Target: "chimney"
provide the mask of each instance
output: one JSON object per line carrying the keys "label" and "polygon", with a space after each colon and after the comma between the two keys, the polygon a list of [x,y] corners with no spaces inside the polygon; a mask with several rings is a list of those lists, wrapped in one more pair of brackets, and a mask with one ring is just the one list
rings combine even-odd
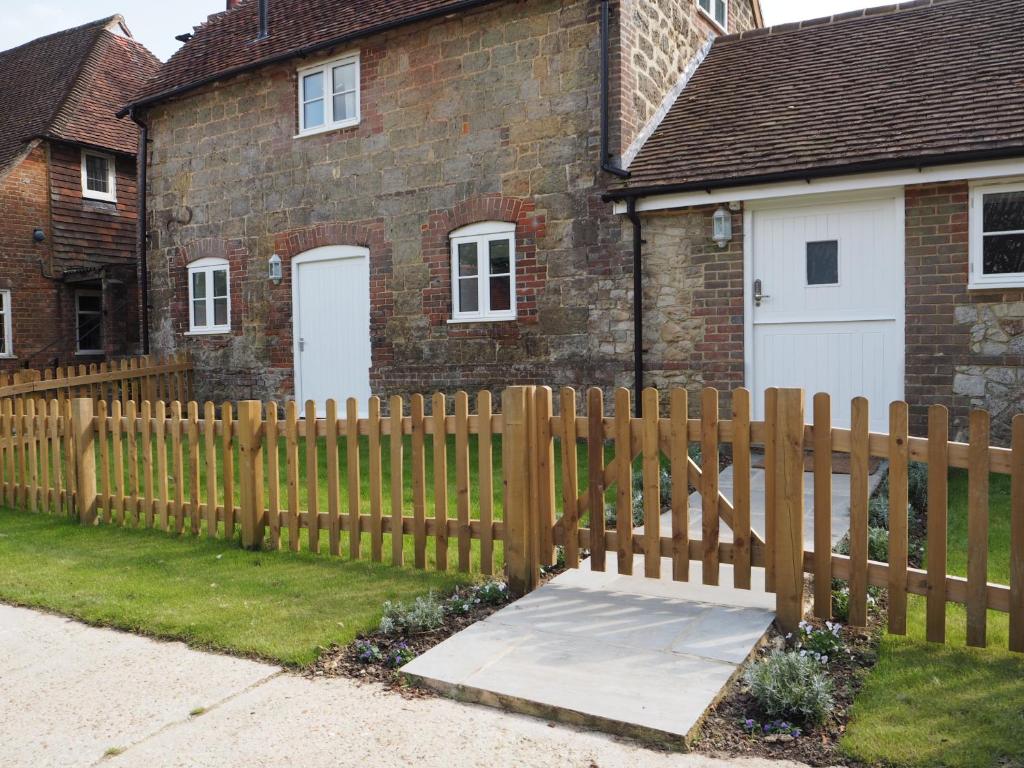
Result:
{"label": "chimney", "polygon": [[259,27],[257,39],[262,39],[268,37],[269,33],[269,0],[258,0]]}
{"label": "chimney", "polygon": [[226,0],[226,11],[230,11],[236,8],[240,4],[242,0]]}

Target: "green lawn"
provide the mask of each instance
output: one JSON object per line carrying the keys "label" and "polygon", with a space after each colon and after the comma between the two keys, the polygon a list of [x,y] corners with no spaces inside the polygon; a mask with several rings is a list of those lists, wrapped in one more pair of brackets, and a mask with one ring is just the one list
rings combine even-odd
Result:
{"label": "green lawn", "polygon": [[[947,607],[947,646],[925,643],[925,599],[912,597],[908,606],[908,637],[883,636],[877,665],[871,672],[854,705],[851,723],[841,745],[848,755],[863,762],[908,766],[948,766],[958,768],[1018,767],[1024,765],[1024,655],[1007,652],[1008,615],[989,611],[987,650],[965,648],[966,618],[962,606]],[[1009,528],[1010,506],[1009,476],[993,476],[990,494],[989,580],[1007,584],[1009,575]],[[949,479],[949,572],[964,576],[966,569],[967,473],[953,470]]]}
{"label": "green lawn", "polygon": [[173,537],[158,531],[125,530],[113,527],[85,528],[63,517],[0,510],[0,600],[48,609],[92,623],[185,641],[196,646],[258,656],[289,664],[306,664],[316,658],[320,647],[350,642],[358,633],[376,627],[384,599],[408,600],[432,590],[447,591],[470,577],[298,553],[244,552],[233,542]]}

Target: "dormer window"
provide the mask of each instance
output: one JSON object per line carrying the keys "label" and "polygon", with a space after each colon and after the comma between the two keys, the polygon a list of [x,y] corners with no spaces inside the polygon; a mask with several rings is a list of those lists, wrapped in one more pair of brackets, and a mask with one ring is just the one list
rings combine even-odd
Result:
{"label": "dormer window", "polygon": [[116,202],[116,168],[114,156],[106,154],[83,150],[81,157],[81,167],[82,193],[84,198],[109,202]]}
{"label": "dormer window", "polygon": [[359,85],[360,79],[359,54],[352,54],[316,66],[302,69],[298,73],[299,135],[307,135],[357,125],[360,121],[360,102]]}
{"label": "dormer window", "polygon": [[697,0],[699,8],[724,32],[727,32],[728,12],[728,0]]}

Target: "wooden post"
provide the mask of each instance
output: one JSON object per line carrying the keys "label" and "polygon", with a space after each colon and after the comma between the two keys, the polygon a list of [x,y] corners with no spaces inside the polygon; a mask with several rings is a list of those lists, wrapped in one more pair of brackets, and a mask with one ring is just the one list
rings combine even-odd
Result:
{"label": "wooden post", "polygon": [[74,437],[75,464],[77,483],[75,498],[75,508],[82,525],[94,525],[96,521],[97,505],[95,447],[95,429],[93,421],[93,400],[89,398],[77,398],[72,401],[71,415],[72,419],[72,433]]}
{"label": "wooden post", "polygon": [[239,402],[236,427],[238,439],[240,464],[239,473],[241,512],[242,546],[247,549],[259,549],[263,541],[263,486],[262,469],[263,453],[261,429],[261,402],[253,400]]}
{"label": "wooden post", "polygon": [[777,395],[777,407],[774,472],[775,476],[775,581],[777,622],[783,634],[796,632],[803,613],[803,537],[804,515],[804,392],[799,389],[779,389]]}
{"label": "wooden post", "polygon": [[537,586],[540,565],[536,561],[536,543],[531,516],[529,464],[535,458],[528,455],[528,447],[530,426],[528,408],[528,387],[517,386],[507,388],[502,395],[502,409],[504,420],[502,443],[503,458],[504,508],[506,538],[505,543],[505,555],[507,575],[510,591],[518,596],[528,593]]}

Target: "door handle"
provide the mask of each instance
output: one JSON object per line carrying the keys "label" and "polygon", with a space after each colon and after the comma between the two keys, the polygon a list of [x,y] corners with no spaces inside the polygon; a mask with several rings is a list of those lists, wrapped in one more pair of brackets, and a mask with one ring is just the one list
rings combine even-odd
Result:
{"label": "door handle", "polygon": [[303,352],[305,348],[305,341],[302,337],[299,340],[299,352]]}
{"label": "door handle", "polygon": [[763,299],[770,298],[770,295],[763,293],[762,286],[762,281],[759,279],[755,279],[753,283],[753,299],[755,307],[760,307]]}

